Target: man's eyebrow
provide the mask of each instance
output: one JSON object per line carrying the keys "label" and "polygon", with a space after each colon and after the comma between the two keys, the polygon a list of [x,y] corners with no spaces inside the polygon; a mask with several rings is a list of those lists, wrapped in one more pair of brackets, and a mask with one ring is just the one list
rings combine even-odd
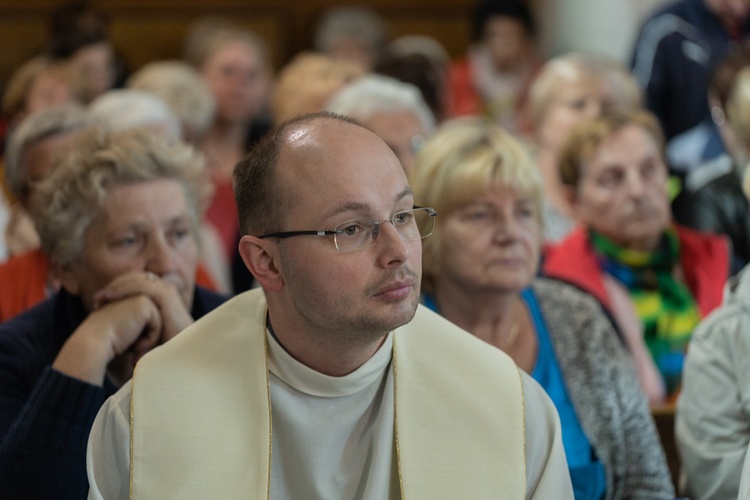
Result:
{"label": "man's eyebrow", "polygon": [[[359,202],[348,202],[335,207],[324,216],[326,220],[342,213],[351,212],[366,212],[371,210],[370,204]],[[407,186],[404,190],[398,193],[394,198],[394,202],[397,202],[410,195],[413,195],[411,188]]]}
{"label": "man's eyebrow", "polygon": [[365,203],[357,202],[349,202],[335,207],[331,210],[325,215],[324,219],[327,220],[333,217],[342,213],[359,211],[364,212],[369,209],[369,205]]}
{"label": "man's eyebrow", "polygon": [[414,196],[413,195],[413,192],[411,188],[407,186],[406,188],[395,196],[394,201],[397,202],[410,195]]}

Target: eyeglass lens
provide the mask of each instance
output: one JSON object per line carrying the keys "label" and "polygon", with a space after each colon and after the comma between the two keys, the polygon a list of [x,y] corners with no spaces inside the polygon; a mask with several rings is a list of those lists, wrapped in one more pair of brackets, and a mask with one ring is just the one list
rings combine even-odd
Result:
{"label": "eyeglass lens", "polygon": [[379,222],[371,221],[351,221],[340,224],[333,229],[337,232],[334,236],[336,245],[340,252],[352,252],[373,245],[380,230],[380,225],[391,222],[404,240],[417,240],[431,235],[434,228],[434,212],[426,208],[418,208],[397,213],[394,217],[388,220]]}

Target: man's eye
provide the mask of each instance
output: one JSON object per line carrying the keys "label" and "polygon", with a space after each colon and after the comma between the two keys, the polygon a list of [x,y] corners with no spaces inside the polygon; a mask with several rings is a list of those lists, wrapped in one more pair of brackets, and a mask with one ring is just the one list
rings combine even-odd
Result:
{"label": "man's eye", "polygon": [[363,229],[362,225],[355,223],[348,224],[340,230],[342,235],[349,236],[353,236],[359,234]]}
{"label": "man's eye", "polygon": [[397,214],[392,218],[392,219],[394,223],[399,224],[405,224],[409,223],[412,219],[414,215],[410,212],[402,212]]}

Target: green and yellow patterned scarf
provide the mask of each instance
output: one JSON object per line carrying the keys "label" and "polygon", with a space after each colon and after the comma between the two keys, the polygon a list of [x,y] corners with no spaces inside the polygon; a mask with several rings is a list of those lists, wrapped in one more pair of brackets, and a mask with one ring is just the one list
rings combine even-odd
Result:
{"label": "green and yellow patterned scarf", "polygon": [[668,394],[672,394],[678,387],[687,345],[693,330],[700,320],[700,312],[688,288],[674,278],[673,271],[679,260],[679,241],[676,231],[670,228],[666,231],[658,248],[652,252],[644,252],[625,248],[593,230],[588,233],[601,267],[608,273],[628,288],[635,309],[643,324],[646,343],[664,379]]}

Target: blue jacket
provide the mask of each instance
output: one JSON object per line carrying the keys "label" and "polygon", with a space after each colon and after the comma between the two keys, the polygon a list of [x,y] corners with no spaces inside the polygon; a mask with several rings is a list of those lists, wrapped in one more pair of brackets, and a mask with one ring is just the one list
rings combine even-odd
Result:
{"label": "blue jacket", "polygon": [[658,11],[643,24],[636,42],[632,61],[633,73],[644,90],[646,106],[659,118],[668,140],[677,135],[697,125],[709,115],[707,96],[710,75],[715,65],[738,43],[750,34],[750,19],[743,24],[736,35],[730,34],[717,16],[708,10],[704,0],[680,0]]}

